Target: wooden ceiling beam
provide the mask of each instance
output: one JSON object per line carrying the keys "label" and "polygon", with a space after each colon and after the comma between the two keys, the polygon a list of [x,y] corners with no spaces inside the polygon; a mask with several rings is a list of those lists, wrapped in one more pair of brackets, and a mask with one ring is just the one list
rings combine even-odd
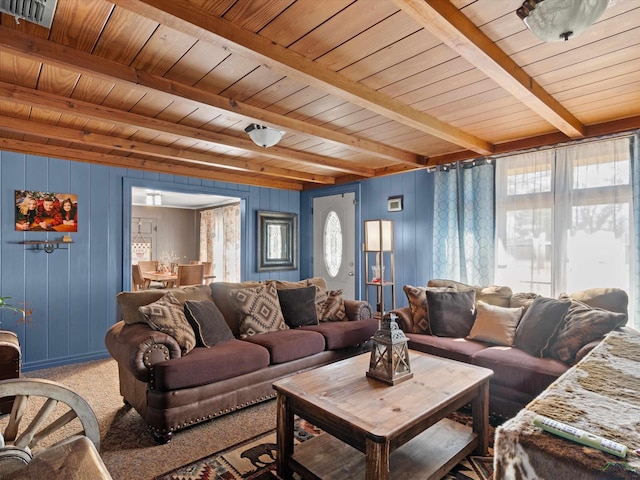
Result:
{"label": "wooden ceiling beam", "polygon": [[525,105],[566,135],[572,138],[579,138],[585,136],[585,126],[547,92],[488,37],[454,5],[448,0],[392,0],[395,4],[431,33],[481,71]]}
{"label": "wooden ceiling beam", "polygon": [[273,158],[299,164],[301,163],[334,171],[368,177],[374,176],[373,169],[358,166],[350,162],[305,152],[301,152],[279,147],[273,147],[266,149],[257,145],[249,139],[240,138],[169,122],[107,107],[93,104],[11,84],[0,82],[0,98],[6,98],[18,103],[32,107],[39,107],[60,113],[83,117],[88,119],[112,122],[121,125],[126,125],[155,133],[162,132],[184,139],[195,140],[239,149],[255,153],[262,157]]}
{"label": "wooden ceiling beam", "polygon": [[[316,136],[340,146],[396,162],[419,166],[424,165],[424,159],[419,155],[376,142],[371,141],[291,118],[177,82],[77,50],[46,40],[34,37],[0,25],[0,50],[31,60],[36,60],[63,68],[72,70],[109,81],[129,84],[134,88],[144,87],[172,97],[176,100],[190,102],[194,108],[214,108],[233,115],[250,123],[259,123],[306,135]],[[252,147],[247,143],[242,143],[238,137],[226,137],[225,145],[233,147],[247,149]],[[281,149],[277,158],[288,160],[298,159],[301,152]],[[349,168],[351,163],[328,159],[325,165],[340,171],[341,166]],[[345,173],[358,173],[351,170],[344,170]],[[287,152],[287,158],[281,158]]]}
{"label": "wooden ceiling beam", "polygon": [[187,150],[135,141],[128,139],[94,133],[84,130],[79,130],[34,122],[29,120],[0,116],[0,130],[27,135],[38,136],[48,139],[54,139],[97,147],[121,151],[159,158],[191,162],[221,168],[260,174],[328,185],[335,184],[335,178],[265,165],[211,154],[194,152]]}
{"label": "wooden ceiling beam", "polygon": [[[552,133],[496,144],[495,155],[504,155],[510,152],[516,154],[530,149],[555,146],[572,140],[560,132]],[[586,126],[585,135],[585,139],[594,138],[610,135],[620,134],[640,129],[640,116],[627,117],[628,118],[595,124]],[[427,162],[426,167],[430,167],[478,158],[477,154],[469,150],[466,150],[457,152],[430,157]]]}
{"label": "wooden ceiling beam", "polygon": [[11,151],[28,154],[39,154],[45,157],[52,157],[102,165],[133,169],[212,180],[228,182],[235,184],[239,183],[261,187],[300,191],[302,190],[302,184],[298,183],[260,177],[244,176],[240,178],[238,174],[218,171],[199,165],[188,165],[145,159],[131,156],[127,157],[91,151],[80,151],[54,145],[34,143],[16,139],[0,138],[0,150]]}
{"label": "wooden ceiling beam", "polygon": [[403,103],[347,78],[309,59],[220,17],[212,15],[187,0],[112,0],[116,5],[206,42],[214,44],[245,57],[253,59],[288,76],[320,90],[344,99],[354,104],[405,125],[482,154],[490,154],[494,147],[488,142]]}

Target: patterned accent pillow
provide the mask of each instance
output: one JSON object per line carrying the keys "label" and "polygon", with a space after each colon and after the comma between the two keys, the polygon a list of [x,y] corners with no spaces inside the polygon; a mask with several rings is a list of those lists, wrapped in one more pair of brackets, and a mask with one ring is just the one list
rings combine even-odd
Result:
{"label": "patterned accent pillow", "polygon": [[572,300],[563,324],[554,343],[550,347],[547,352],[547,356],[558,359],[570,365],[574,363],[578,352],[583,346],[592,341],[600,339],[609,332],[626,324],[628,315],[597,308],[593,308],[581,302]]}
{"label": "patterned accent pillow", "polygon": [[235,307],[241,312],[242,317],[240,321],[240,338],[246,338],[253,335],[272,331],[285,330],[289,328],[285,322],[279,301],[276,285],[274,281],[269,281],[258,287],[250,288],[236,289],[229,291],[230,298]]}
{"label": "patterned accent pillow", "polygon": [[152,303],[138,308],[152,329],[163,332],[175,338],[181,349],[184,355],[194,348],[196,344],[195,334],[184,313],[184,309],[183,305],[171,292],[167,292],[163,297]]}
{"label": "patterned accent pillow", "polygon": [[407,297],[413,320],[413,331],[410,333],[430,334],[429,325],[429,313],[426,292],[428,291],[455,291],[455,287],[416,287],[409,285],[405,285],[403,289]]}
{"label": "patterned accent pillow", "polygon": [[345,321],[347,319],[342,290],[337,290],[333,291],[329,291],[326,301],[324,303],[321,316],[319,317],[321,321]]}
{"label": "patterned accent pillow", "polygon": [[318,285],[314,285],[316,292],[315,296],[315,300],[316,316],[319,321],[323,318],[324,307],[329,295],[328,289]]}

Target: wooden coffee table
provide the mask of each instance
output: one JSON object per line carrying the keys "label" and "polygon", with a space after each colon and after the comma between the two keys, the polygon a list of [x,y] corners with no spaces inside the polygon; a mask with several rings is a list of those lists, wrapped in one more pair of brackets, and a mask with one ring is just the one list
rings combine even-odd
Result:
{"label": "wooden coffee table", "polygon": [[[410,359],[413,378],[392,386],[366,376],[370,355],[364,354],[277,381],[272,385],[277,392],[277,474],[284,479],[291,479],[294,471],[307,478],[353,479],[365,476],[366,480],[383,480],[391,478],[440,479],[468,454],[486,455],[488,446],[488,383],[493,374],[491,370],[410,350]],[[298,415],[327,432],[294,447],[294,415]],[[445,418],[445,417],[470,401],[472,405],[473,429]]]}

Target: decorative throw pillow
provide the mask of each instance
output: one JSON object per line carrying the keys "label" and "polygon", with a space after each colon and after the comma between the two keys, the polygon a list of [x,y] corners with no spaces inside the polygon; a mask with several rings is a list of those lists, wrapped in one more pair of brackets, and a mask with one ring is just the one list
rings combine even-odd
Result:
{"label": "decorative throw pillow", "polygon": [[478,301],[476,305],[477,311],[475,321],[467,338],[471,340],[476,340],[496,345],[507,346],[512,346],[514,340],[516,329],[524,311],[524,307],[514,308],[510,308],[493,305],[488,304],[482,301]]}
{"label": "decorative throw pillow", "polygon": [[565,316],[572,302],[565,300],[557,300],[540,296],[535,299],[524,314],[517,328],[514,340],[514,345],[536,357],[543,357],[545,352],[553,342],[563,322]]}
{"label": "decorative throw pillow", "polygon": [[540,295],[536,293],[530,292],[520,292],[512,295],[510,299],[509,306],[511,308],[524,307],[524,311],[526,311],[534,300]]}
{"label": "decorative throw pillow", "polygon": [[345,321],[347,319],[342,290],[337,290],[333,291],[329,291],[326,301],[324,303],[321,316],[319,317],[320,321]]}
{"label": "decorative throw pillow", "polygon": [[246,288],[231,290],[229,294],[233,304],[240,311],[242,316],[239,327],[240,331],[240,337],[245,338],[256,334],[288,329],[283,316],[278,298],[277,289],[274,282],[268,281],[263,285],[252,288]]}
{"label": "decorative throw pillow", "polygon": [[573,300],[579,301],[589,306],[606,310],[608,311],[627,314],[628,310],[628,295],[625,290],[618,288],[593,288],[575,292],[568,295],[562,294],[560,298],[566,295]]}
{"label": "decorative throw pillow", "polygon": [[222,314],[213,301],[209,300],[187,300],[184,305],[184,312],[187,319],[194,331],[196,338],[196,343],[198,346],[211,347],[221,342],[233,339],[234,337]]}
{"label": "decorative throw pillow", "polygon": [[316,287],[312,285],[304,288],[286,288],[277,290],[279,300],[285,323],[290,327],[298,327],[306,325],[314,325],[318,324],[316,308]]}
{"label": "decorative throw pillow", "polygon": [[329,291],[325,288],[321,286],[317,285],[313,285],[315,289],[315,296],[316,318],[321,321],[324,310],[325,303],[329,295]]}
{"label": "decorative throw pillow", "polygon": [[465,337],[469,334],[475,319],[475,290],[461,292],[457,291],[435,291],[427,290],[426,292],[428,307],[429,327],[431,335],[450,337]]}
{"label": "decorative throw pillow", "polygon": [[580,349],[589,342],[599,339],[611,331],[626,324],[628,315],[591,307],[581,302],[571,300],[571,305],[556,339],[549,349],[547,355],[560,360],[568,364],[573,364]]}
{"label": "decorative throw pillow", "polygon": [[152,329],[163,332],[175,338],[181,349],[184,355],[194,348],[196,344],[196,338],[193,330],[186,318],[183,305],[171,292],[167,292],[162,298],[150,304],[138,308]]}
{"label": "decorative throw pillow", "polygon": [[429,313],[426,292],[427,290],[434,291],[455,291],[455,287],[416,287],[409,285],[405,285],[403,288],[408,301],[413,320],[413,333],[429,334]]}

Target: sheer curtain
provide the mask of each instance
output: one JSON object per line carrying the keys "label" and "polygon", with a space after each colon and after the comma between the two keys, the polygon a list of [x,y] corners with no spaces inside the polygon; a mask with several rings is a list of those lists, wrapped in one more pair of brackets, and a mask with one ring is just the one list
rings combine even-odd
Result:
{"label": "sheer curtain", "polygon": [[458,164],[457,168],[445,167],[435,172],[434,217],[433,278],[445,278],[476,285],[488,285],[493,283],[494,261],[494,185],[495,169],[492,163],[476,161],[472,164]]}
{"label": "sheer curtain", "polygon": [[233,282],[240,282],[240,204],[233,204],[202,211],[200,222],[200,261],[211,261],[213,265],[213,273],[216,281]]}
{"label": "sheer curtain", "polygon": [[632,301],[636,296],[630,287],[634,284],[635,249],[631,173],[630,139],[626,137],[602,140],[497,159],[496,186],[496,283],[511,286],[514,291],[531,291],[555,298],[561,293],[597,287],[620,287],[629,293]]}

